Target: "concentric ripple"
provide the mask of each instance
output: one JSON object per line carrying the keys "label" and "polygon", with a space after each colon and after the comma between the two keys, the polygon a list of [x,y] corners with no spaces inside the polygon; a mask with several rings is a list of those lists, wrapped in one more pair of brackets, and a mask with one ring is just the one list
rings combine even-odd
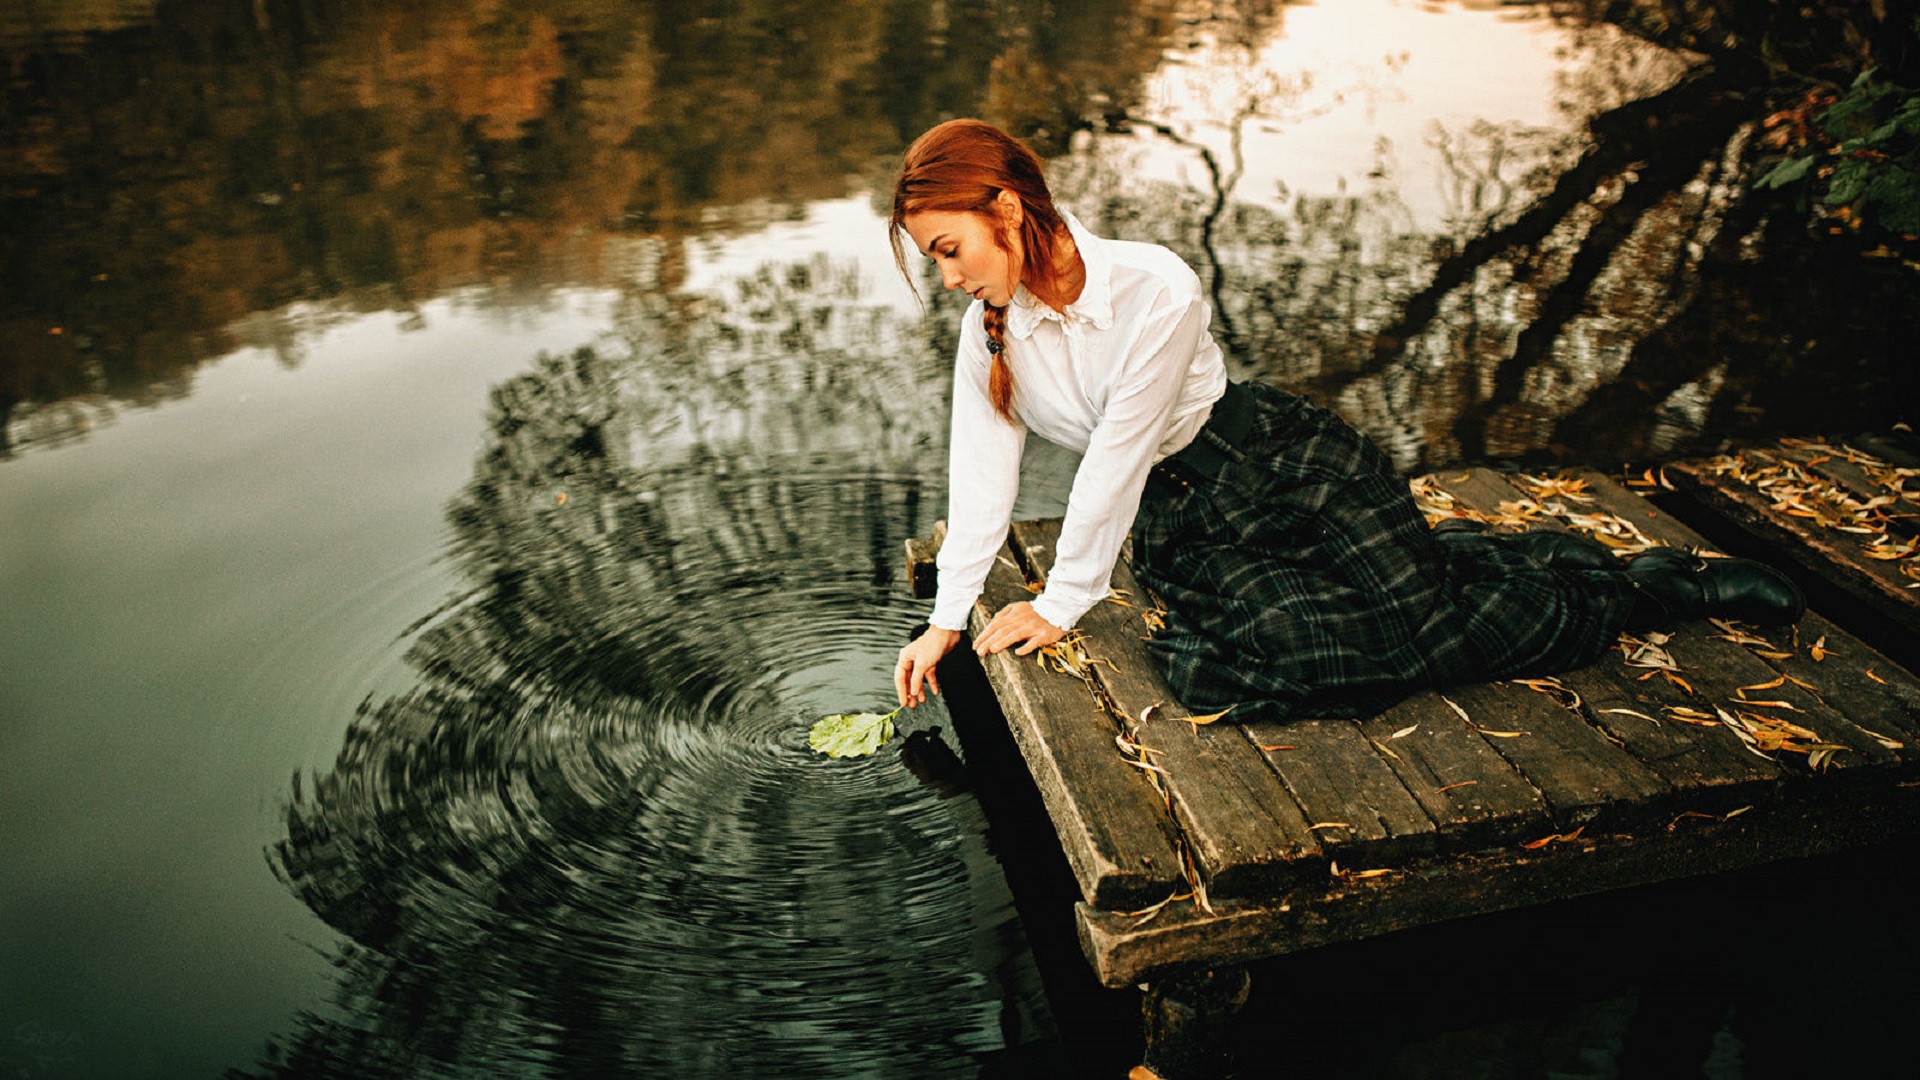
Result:
{"label": "concentric ripple", "polygon": [[904,746],[943,762],[930,775],[962,769],[939,705],[901,715],[901,736],[871,759],[829,760],[806,748],[808,726],[825,712],[890,708],[892,658],[924,611],[895,582],[900,538],[921,530],[918,483],[885,476],[678,473],[602,469],[568,476],[565,497],[481,477],[453,509],[453,558],[473,590],[414,637],[407,658],[419,685],[362,707],[333,770],[296,795],[275,866],[298,896],[354,943],[343,960],[338,1017],[307,1016],[299,1039],[269,1068],[374,1075],[476,1075],[558,1064],[622,1074],[668,1065],[689,1074],[960,1076],[1009,1045],[1043,1036],[1050,1024],[975,801],[902,765]]}

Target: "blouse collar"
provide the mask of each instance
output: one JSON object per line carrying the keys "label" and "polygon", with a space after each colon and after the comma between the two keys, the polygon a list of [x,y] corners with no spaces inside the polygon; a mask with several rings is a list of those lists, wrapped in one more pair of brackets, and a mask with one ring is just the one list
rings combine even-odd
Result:
{"label": "blouse collar", "polygon": [[1028,339],[1041,322],[1048,319],[1065,322],[1068,317],[1091,323],[1100,330],[1110,329],[1113,321],[1111,278],[1112,265],[1105,247],[1106,242],[1088,232],[1070,212],[1062,208],[1060,212],[1085,266],[1086,280],[1078,297],[1060,313],[1041,301],[1022,284],[1017,290],[1008,309],[1008,330],[1017,338]]}

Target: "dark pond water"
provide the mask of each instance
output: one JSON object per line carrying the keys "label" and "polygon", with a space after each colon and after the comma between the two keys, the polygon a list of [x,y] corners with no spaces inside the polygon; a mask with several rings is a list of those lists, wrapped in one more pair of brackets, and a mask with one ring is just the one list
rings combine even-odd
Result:
{"label": "dark pond water", "polygon": [[[1101,230],[1172,244],[1206,274],[1235,369],[1335,405],[1412,471],[1468,460],[1650,462],[1768,433],[1884,427],[1912,407],[1911,275],[1796,239],[1798,220],[1742,196],[1759,103],[1701,75],[1705,61],[1536,4],[1119,2],[980,5],[731,3],[5,2],[0,22],[0,918],[0,1068],[24,1077],[629,1075],[900,1076],[1115,1074],[1132,1054],[1131,999],[1085,987],[1057,924],[1016,912],[1005,869],[1048,857],[1032,822],[986,824],[982,781],[942,704],[923,709],[875,759],[828,762],[804,745],[814,717],[886,702],[891,656],[924,612],[898,580],[901,546],[943,511],[946,376],[958,309],[941,296],[921,308],[893,271],[877,205],[904,142],[946,115],[985,115],[1033,136],[1066,203]],[[1871,858],[1331,951],[1289,969],[1325,993],[1260,1001],[1249,1067],[1397,1076],[1621,1076],[1628,1032],[1672,1016],[1672,1060],[1753,1076],[1776,1008],[1805,1036],[1886,1045],[1858,1011],[1832,1006],[1912,956],[1910,931],[1862,942],[1805,909],[1840,875],[1856,927],[1890,914]],[[1058,512],[1070,461],[1037,446],[1020,513]],[[1734,961],[1763,939],[1801,957],[1773,982]]]}

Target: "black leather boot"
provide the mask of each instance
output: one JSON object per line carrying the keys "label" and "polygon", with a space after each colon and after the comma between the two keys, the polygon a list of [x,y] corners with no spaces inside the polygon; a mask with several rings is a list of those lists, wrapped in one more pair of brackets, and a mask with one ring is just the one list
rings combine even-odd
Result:
{"label": "black leather boot", "polygon": [[1535,530],[1513,536],[1498,538],[1549,568],[1591,570],[1622,570],[1626,565],[1600,542],[1576,533],[1547,530]]}
{"label": "black leather boot", "polygon": [[1687,619],[1718,618],[1764,625],[1787,625],[1796,621],[1805,610],[1805,599],[1799,588],[1781,572],[1762,563],[1741,559],[1708,559],[1671,547],[1653,549],[1630,558],[1626,568],[1638,596],[1626,628],[1631,631],[1671,626]]}

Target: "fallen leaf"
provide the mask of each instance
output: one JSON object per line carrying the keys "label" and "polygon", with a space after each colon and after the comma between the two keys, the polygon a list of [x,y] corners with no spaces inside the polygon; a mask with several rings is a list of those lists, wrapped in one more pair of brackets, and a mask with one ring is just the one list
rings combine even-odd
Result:
{"label": "fallen leaf", "polygon": [[1443,793],[1454,789],[1478,784],[1478,780],[1469,780],[1446,785],[1435,789],[1435,793]]}
{"label": "fallen leaf", "polygon": [[1214,713],[1197,716],[1189,716],[1180,718],[1194,726],[1210,724],[1224,716],[1233,709],[1233,705]]}
{"label": "fallen leaf", "polygon": [[1444,695],[1440,695],[1441,700],[1448,706],[1463,720],[1471,724],[1471,718],[1465,709]]}
{"label": "fallen leaf", "polygon": [[1556,842],[1570,842],[1579,838],[1585,826],[1581,826],[1566,834],[1550,835],[1536,840],[1525,842],[1520,845],[1524,850],[1536,850]]}
{"label": "fallen leaf", "polygon": [[827,716],[815,723],[809,733],[809,748],[832,757],[839,758],[871,755],[894,736],[893,717],[901,710],[897,709],[890,713],[852,713]]}
{"label": "fallen leaf", "polygon": [[1263,752],[1270,752],[1290,750],[1295,750],[1298,746],[1291,744],[1274,744],[1270,745],[1262,744],[1256,744],[1258,749]]}
{"label": "fallen leaf", "polygon": [[1191,898],[1191,893],[1173,893],[1166,898],[1146,908],[1135,911],[1115,912],[1116,917],[1137,917],[1134,926],[1142,925],[1169,905],[1179,900]]}
{"label": "fallen leaf", "polygon": [[1416,723],[1398,730],[1388,737],[1391,740],[1397,740],[1414,732],[1420,724]]}
{"label": "fallen leaf", "polygon": [[1518,684],[1548,695],[1554,699],[1557,704],[1572,710],[1578,710],[1583,703],[1579,694],[1553,678],[1528,678],[1510,680]]}
{"label": "fallen leaf", "polygon": [[1896,750],[1904,748],[1904,743],[1865,728],[1860,728],[1861,731],[1878,741],[1882,746],[1890,750]]}

